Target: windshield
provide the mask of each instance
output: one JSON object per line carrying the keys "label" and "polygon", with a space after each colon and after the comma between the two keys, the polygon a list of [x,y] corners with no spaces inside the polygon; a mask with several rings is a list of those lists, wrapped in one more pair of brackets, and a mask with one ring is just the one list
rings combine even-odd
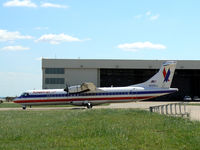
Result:
{"label": "windshield", "polygon": [[30,96],[29,95],[29,94],[25,92],[26,93],[22,93],[21,96],[22,97]]}

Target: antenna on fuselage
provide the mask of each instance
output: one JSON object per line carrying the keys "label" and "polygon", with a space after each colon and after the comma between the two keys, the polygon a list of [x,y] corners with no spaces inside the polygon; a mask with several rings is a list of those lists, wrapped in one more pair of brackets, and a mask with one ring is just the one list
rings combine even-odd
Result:
{"label": "antenna on fuselage", "polygon": [[65,86],[64,91],[66,91],[68,93],[69,92],[69,88],[67,87],[69,87],[67,83],[66,84],[66,88]]}

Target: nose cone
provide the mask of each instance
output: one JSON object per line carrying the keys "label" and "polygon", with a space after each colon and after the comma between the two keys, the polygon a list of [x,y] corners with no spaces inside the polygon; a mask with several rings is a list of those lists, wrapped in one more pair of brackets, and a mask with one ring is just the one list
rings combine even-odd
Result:
{"label": "nose cone", "polygon": [[174,92],[178,92],[180,90],[177,88],[169,88]]}
{"label": "nose cone", "polygon": [[13,102],[16,103],[18,103],[16,102],[20,99],[17,97],[13,99]]}
{"label": "nose cone", "polygon": [[175,88],[176,92],[178,92],[180,90],[177,88]]}

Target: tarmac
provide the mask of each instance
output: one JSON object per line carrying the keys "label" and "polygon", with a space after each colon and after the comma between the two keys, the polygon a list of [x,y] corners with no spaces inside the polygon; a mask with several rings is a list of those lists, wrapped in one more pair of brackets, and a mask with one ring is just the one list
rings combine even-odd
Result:
{"label": "tarmac", "polygon": [[[149,107],[161,105],[165,105],[175,103],[180,103],[178,102],[167,102],[145,101],[147,102],[143,101],[142,102],[138,102],[124,103],[113,103],[107,106],[102,105],[98,106],[95,106],[91,109],[104,109],[108,108],[113,109],[140,109],[149,111]],[[24,111],[28,110],[29,111],[37,111],[54,110],[63,110],[68,109],[66,110],[79,109],[87,109],[84,107],[44,107],[40,106],[42,107],[35,107],[31,108],[27,107],[26,110],[22,110],[22,108],[0,108],[0,111],[11,111],[15,110]],[[200,102],[190,102],[190,104],[199,104],[199,106],[187,105],[186,106],[186,110],[189,114],[189,116],[191,120],[195,120],[200,121]]]}

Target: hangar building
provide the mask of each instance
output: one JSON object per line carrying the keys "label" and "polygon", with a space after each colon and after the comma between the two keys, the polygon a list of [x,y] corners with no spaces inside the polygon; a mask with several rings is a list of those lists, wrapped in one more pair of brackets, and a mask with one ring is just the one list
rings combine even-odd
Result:
{"label": "hangar building", "polygon": [[[125,60],[91,59],[42,59],[42,89],[56,89],[65,88],[67,82],[68,86],[74,85],[78,85],[84,82],[92,82],[98,87],[122,86],[126,86],[135,84],[140,83],[145,81],[151,77],[157,72],[164,60]],[[179,88],[179,92],[161,98],[166,99],[177,100],[182,100],[185,95],[188,95],[192,97],[196,96],[200,96],[200,61],[182,60],[178,60],[176,69],[173,81],[171,87]]]}

